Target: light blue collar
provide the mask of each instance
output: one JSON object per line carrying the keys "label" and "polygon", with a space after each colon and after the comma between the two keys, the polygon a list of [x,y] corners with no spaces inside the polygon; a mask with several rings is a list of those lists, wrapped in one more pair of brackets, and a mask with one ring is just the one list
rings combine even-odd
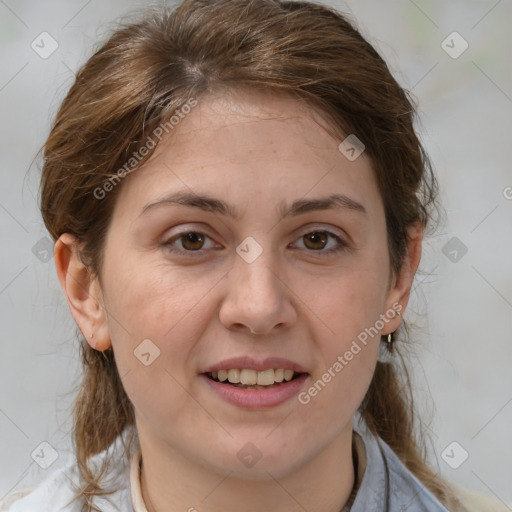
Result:
{"label": "light blue collar", "polygon": [[398,457],[384,441],[368,432],[357,430],[364,442],[366,451],[366,469],[355,499],[349,512],[449,512],[425,486],[408,470]]}

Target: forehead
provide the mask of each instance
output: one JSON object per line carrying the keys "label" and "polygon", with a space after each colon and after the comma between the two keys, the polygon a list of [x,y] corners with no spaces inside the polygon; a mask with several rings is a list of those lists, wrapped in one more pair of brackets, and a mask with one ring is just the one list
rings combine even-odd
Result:
{"label": "forehead", "polygon": [[197,104],[161,142],[148,162],[126,179],[121,196],[129,196],[131,206],[141,209],[149,202],[168,193],[177,191],[230,197],[230,203],[244,207],[248,201],[257,201],[261,204],[283,204],[283,198],[297,199],[342,192],[356,201],[366,203],[371,214],[372,201],[378,215],[380,199],[370,159],[364,153],[352,162],[337,149],[344,136],[337,137],[333,128],[322,114],[300,100],[286,96],[246,90],[224,94],[218,93],[200,97]]}
{"label": "forehead", "polygon": [[226,92],[217,92],[199,98],[197,107],[181,121],[179,125],[157,149],[156,154],[165,151],[170,146],[174,147],[173,158],[177,161],[181,159],[189,159],[191,147],[195,149],[194,153],[200,151],[202,156],[212,153],[219,157],[225,157],[234,163],[237,157],[244,162],[253,158],[263,161],[268,158],[275,162],[274,154],[282,159],[298,160],[300,156],[308,156],[308,161],[317,158],[325,159],[325,154],[320,156],[319,151],[334,147],[336,140],[326,131],[334,129],[327,121],[325,115],[308,105],[302,100],[283,94],[246,89]]}

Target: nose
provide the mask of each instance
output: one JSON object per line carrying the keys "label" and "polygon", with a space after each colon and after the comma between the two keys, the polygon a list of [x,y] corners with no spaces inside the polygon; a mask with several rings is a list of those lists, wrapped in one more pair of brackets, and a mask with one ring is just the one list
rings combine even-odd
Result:
{"label": "nose", "polygon": [[294,324],[297,318],[297,312],[294,303],[294,295],[291,289],[285,282],[285,277],[282,272],[276,271],[276,266],[271,256],[264,251],[256,260],[249,263],[240,258],[236,258],[233,268],[228,272],[225,297],[221,305],[219,315],[221,323],[230,330],[246,331],[252,334],[270,334],[277,330],[282,330],[288,328]]}

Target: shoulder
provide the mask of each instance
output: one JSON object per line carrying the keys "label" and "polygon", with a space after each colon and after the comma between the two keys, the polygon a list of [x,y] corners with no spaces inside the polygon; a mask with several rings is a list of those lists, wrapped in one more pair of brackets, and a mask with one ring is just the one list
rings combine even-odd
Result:
{"label": "shoulder", "polygon": [[390,501],[394,504],[393,510],[410,510],[410,512],[448,512],[447,508],[441,503],[433,493],[428,490],[425,486],[405,465],[396,454],[383,440],[379,438],[378,443],[384,457],[388,472]]}
{"label": "shoulder", "polygon": [[476,492],[457,485],[451,484],[452,488],[463,505],[467,508],[468,512],[510,512],[511,508],[499,500]]}
{"label": "shoulder", "polygon": [[0,512],[39,512],[62,511],[70,512],[78,509],[79,503],[75,502],[74,506],[70,503],[73,499],[74,495],[69,478],[72,478],[73,470],[73,466],[67,466],[54,472],[45,478],[38,484],[33,487],[15,490],[0,502]]}
{"label": "shoulder", "polygon": [[[439,507],[433,510],[447,510],[437,499],[434,495],[427,491],[424,486],[405,466],[394,452],[380,439],[380,444],[385,445],[385,450],[387,454],[386,458],[389,464],[395,480],[401,489],[408,485],[415,489],[422,501],[429,506],[435,505]],[[496,499],[462,487],[447,481],[448,486],[452,489],[454,494],[463,506],[463,512],[510,512],[510,508],[500,501]],[[459,512],[454,510],[453,512]]]}
{"label": "shoulder", "polygon": [[[363,435],[364,442],[370,464],[368,480],[372,482],[372,487],[380,481],[382,495],[388,496],[389,510],[408,510],[408,512],[448,512],[447,508],[429,491],[425,487],[415,475],[409,471],[392,449],[381,439],[369,434]],[[447,482],[456,496],[464,507],[464,512],[512,512],[508,506],[498,500]],[[456,509],[449,512],[461,512]]]}
{"label": "shoulder", "polygon": [[[18,489],[0,501],[0,512],[81,512],[85,504],[85,499],[76,497],[76,490],[80,489],[80,477],[75,457],[70,457],[51,473],[30,488]],[[112,492],[103,496],[95,496],[93,503],[103,512],[116,512],[130,508],[129,466],[123,452],[120,448],[119,437],[108,449],[96,455],[89,460],[89,466],[93,469],[98,469],[109,455],[113,463],[108,465],[107,470],[101,482],[101,486]]]}
{"label": "shoulder", "polygon": [[405,466],[387,444],[380,438],[363,429],[358,432],[364,443],[365,453],[361,455],[366,459],[365,472],[355,498],[352,508],[352,512],[365,512],[369,510],[377,512],[407,510],[409,512],[449,512]]}
{"label": "shoulder", "polygon": [[34,488],[25,488],[23,489],[19,489],[7,495],[4,499],[0,500],[0,512],[7,512],[13,503],[14,503],[32,492]]}

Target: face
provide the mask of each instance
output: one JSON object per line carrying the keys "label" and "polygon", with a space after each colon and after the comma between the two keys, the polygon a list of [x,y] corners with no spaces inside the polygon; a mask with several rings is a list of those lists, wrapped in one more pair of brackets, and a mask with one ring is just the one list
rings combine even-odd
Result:
{"label": "face", "polygon": [[[369,159],[364,153],[352,162],[338,148],[339,143],[323,128],[328,123],[318,113],[290,98],[244,91],[227,96],[205,96],[158,147],[146,166],[124,178],[106,239],[102,282],[96,291],[104,306],[103,330],[112,344],[123,384],[135,408],[140,441],[160,447],[174,456],[216,470],[244,472],[248,475],[285,475],[314,459],[352,429],[352,419],[371,381],[381,335],[398,328],[385,314],[403,297],[390,273],[384,210]],[[253,469],[240,462],[248,455],[262,458]],[[377,324],[379,334],[372,337],[361,333]]]}

